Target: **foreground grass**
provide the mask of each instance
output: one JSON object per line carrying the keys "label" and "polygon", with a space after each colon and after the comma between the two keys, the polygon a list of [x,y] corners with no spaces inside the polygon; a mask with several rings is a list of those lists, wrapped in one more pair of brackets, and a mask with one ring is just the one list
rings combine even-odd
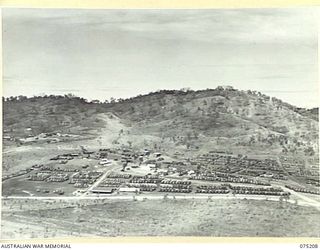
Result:
{"label": "foreground grass", "polygon": [[34,201],[16,200],[3,202],[2,223],[2,238],[27,238],[60,237],[75,237],[84,236],[99,237],[122,236],[211,236],[215,237],[224,236],[229,236],[300,237],[319,237],[320,227],[318,223],[320,216],[319,211],[312,208],[299,206],[293,204],[268,201],[246,200],[221,200],[207,201],[184,200],[130,201],[92,201],[83,203],[75,202],[66,203],[60,202],[50,203],[38,200]]}

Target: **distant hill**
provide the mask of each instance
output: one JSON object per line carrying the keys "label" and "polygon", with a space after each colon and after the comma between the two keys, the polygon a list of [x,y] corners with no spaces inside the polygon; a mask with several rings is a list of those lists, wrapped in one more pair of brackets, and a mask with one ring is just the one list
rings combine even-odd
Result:
{"label": "distant hill", "polygon": [[[30,127],[33,135],[46,132],[58,132],[100,136],[108,125],[108,119],[118,119],[123,126],[119,131],[118,140],[113,141],[114,144],[127,143],[131,146],[151,146],[162,150],[181,149],[198,151],[210,149],[218,149],[246,151],[262,151],[313,154],[318,151],[318,108],[308,110],[295,107],[276,98],[270,97],[255,91],[242,91],[236,90],[231,87],[217,87],[219,88],[195,91],[189,90],[164,90],[127,99],[113,100],[109,103],[89,102],[84,99],[72,95],[58,96],[48,96],[27,98],[22,96],[3,99],[4,123],[4,133],[17,138],[24,137],[31,133]],[[106,118],[105,114],[113,114],[114,117]]]}

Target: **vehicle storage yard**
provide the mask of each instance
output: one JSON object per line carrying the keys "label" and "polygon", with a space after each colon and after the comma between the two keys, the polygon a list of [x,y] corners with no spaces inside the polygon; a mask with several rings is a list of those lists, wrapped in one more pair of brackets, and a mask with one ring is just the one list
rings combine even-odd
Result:
{"label": "vehicle storage yard", "polygon": [[[252,156],[238,155],[232,152],[212,151],[206,153],[186,155],[181,152],[156,151],[151,149],[123,147],[116,148],[88,147],[81,146],[84,142],[73,142],[72,148],[62,144],[50,145],[39,149],[35,146],[23,146],[17,151],[6,151],[4,160],[7,165],[13,156],[17,162],[13,171],[4,171],[2,187],[2,238],[72,237],[101,236],[276,236],[318,236],[319,227],[313,223],[317,218],[320,208],[320,197],[318,191],[318,182],[309,182],[308,165],[301,164],[295,167],[300,171],[292,171],[289,175],[283,158],[278,159],[267,156]],[[43,151],[42,157],[35,157],[33,152]],[[300,228],[303,220],[304,227]],[[75,224],[79,226],[69,227]]]}
{"label": "vehicle storage yard", "polygon": [[[36,163],[13,174],[3,176],[3,197],[28,196],[44,197],[67,196],[120,195],[124,193],[143,194],[165,193],[188,194],[244,194],[265,195],[289,197],[291,191],[318,195],[317,187],[319,183],[312,183],[301,186],[294,182],[286,176],[277,161],[268,159],[264,160],[251,159],[244,156],[227,155],[223,153],[212,153],[191,158],[163,155],[158,152],[151,152],[146,149],[139,151],[128,149],[111,149],[106,148],[93,151],[89,151],[85,149],[52,156],[46,161]],[[250,174],[244,174],[242,169],[250,170]],[[256,174],[251,176],[255,169]],[[270,183],[276,183],[276,186]]]}

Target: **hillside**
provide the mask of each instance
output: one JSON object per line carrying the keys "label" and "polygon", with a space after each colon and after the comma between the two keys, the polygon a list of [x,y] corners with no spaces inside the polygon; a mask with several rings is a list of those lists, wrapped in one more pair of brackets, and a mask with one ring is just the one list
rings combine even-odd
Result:
{"label": "hillside", "polygon": [[4,118],[4,136],[11,139],[9,143],[18,143],[21,138],[52,132],[66,133],[80,135],[82,139],[98,138],[100,145],[106,145],[110,144],[142,147],[151,147],[159,150],[170,151],[186,150],[192,152],[212,150],[233,150],[240,153],[251,151],[278,153],[301,153],[311,155],[318,151],[318,109],[309,110],[298,108],[255,91],[241,91],[228,87],[217,87],[219,88],[196,91],[186,90],[164,90],[123,100],[100,103],[96,101],[88,102],[84,99],[72,95],[60,96],[49,96],[28,98],[20,96],[8,98],[3,101]]}

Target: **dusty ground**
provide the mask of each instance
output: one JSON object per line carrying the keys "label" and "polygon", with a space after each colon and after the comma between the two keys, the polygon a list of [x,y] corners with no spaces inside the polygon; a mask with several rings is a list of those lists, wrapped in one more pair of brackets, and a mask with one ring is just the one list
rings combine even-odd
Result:
{"label": "dusty ground", "polygon": [[75,201],[67,203],[32,200],[9,201],[3,202],[2,223],[1,221],[2,233],[1,238],[62,237],[95,236],[99,237],[120,236],[254,236],[293,237],[319,237],[320,226],[317,222],[320,218],[319,211],[312,208],[299,206],[292,204],[261,200],[228,200],[219,199],[211,201],[196,200],[110,201],[90,201],[85,205]]}

